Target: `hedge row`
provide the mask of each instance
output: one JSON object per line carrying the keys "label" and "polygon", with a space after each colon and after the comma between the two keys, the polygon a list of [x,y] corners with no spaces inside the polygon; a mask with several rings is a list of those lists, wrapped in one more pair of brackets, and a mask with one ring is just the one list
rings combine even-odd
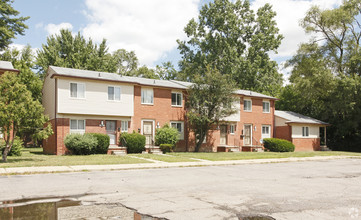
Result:
{"label": "hedge row", "polygon": [[263,138],[264,147],[269,150],[273,152],[292,152],[296,149],[295,148],[294,144],[289,141],[283,139],[271,138],[265,138],[264,140]]}
{"label": "hedge row", "polygon": [[79,155],[100,154],[106,154],[109,146],[110,140],[109,136],[105,134],[93,133],[88,133],[84,134],[70,134],[65,137],[64,142],[64,143],[68,150],[70,150],[72,154]]}

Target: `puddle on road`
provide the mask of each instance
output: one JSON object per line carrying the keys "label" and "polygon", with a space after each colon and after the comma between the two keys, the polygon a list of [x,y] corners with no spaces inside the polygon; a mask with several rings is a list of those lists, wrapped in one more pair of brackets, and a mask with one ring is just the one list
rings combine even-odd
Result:
{"label": "puddle on road", "polygon": [[[59,211],[66,212],[68,208],[73,208],[72,212],[77,212],[76,207],[82,208],[86,207],[93,208],[90,206],[83,206],[81,202],[77,200],[70,199],[48,198],[39,198],[37,199],[25,199],[9,201],[0,201],[0,220],[20,220],[24,219],[29,220],[45,220],[49,219],[52,220],[63,219],[59,213]],[[130,209],[124,208],[130,212],[126,219],[143,220],[162,220],[166,218],[157,218],[147,215],[142,214]],[[81,219],[85,219],[95,217],[90,215],[81,217]]]}

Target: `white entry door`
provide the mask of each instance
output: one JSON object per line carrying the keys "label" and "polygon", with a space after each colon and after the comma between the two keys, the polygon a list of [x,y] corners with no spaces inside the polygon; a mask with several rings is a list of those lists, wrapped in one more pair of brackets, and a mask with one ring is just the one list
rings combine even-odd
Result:
{"label": "white entry door", "polygon": [[115,145],[116,143],[116,121],[106,121],[106,132],[107,134],[110,138],[110,145]]}
{"label": "white entry door", "polygon": [[151,121],[144,121],[143,124],[143,134],[146,138],[146,145],[149,146],[153,145],[153,122]]}

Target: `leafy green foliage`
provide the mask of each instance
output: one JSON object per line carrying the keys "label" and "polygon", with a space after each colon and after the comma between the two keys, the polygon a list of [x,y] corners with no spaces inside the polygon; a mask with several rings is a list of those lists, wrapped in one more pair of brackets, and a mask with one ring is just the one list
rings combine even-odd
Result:
{"label": "leafy green foliage", "polygon": [[226,0],[215,0],[203,6],[200,12],[198,19],[191,19],[184,30],[188,38],[187,40],[183,41],[178,40],[178,48],[183,57],[180,63],[181,73],[179,77],[184,80],[192,81],[195,74],[199,73],[204,75],[208,65],[219,70],[223,74],[228,74],[236,83],[239,88],[262,92],[273,95],[277,94],[282,85],[282,76],[277,70],[277,63],[269,58],[269,52],[276,52],[284,36],[280,35],[274,19],[276,14],[272,9],[271,5],[266,4],[258,9],[256,13],[250,8],[250,2],[247,0],[243,1],[239,0],[234,1]]}
{"label": "leafy green foliage", "polygon": [[134,51],[131,51],[129,52],[124,49],[119,49],[113,53],[113,58],[116,64],[116,71],[117,73],[122,75],[126,75],[130,76],[135,74],[135,72],[138,68],[139,62],[137,57]]}
{"label": "leafy green foliage", "polygon": [[127,147],[127,152],[130,153],[143,153],[141,152],[145,150],[145,143],[146,139],[145,136],[138,133],[135,133],[133,130],[133,133],[122,133],[120,136],[119,143],[122,143],[122,145]]}
{"label": "leafy green foliage", "polygon": [[212,125],[216,124],[221,120],[237,111],[233,107],[233,103],[240,101],[235,98],[233,94],[234,88],[234,84],[228,75],[222,75],[218,70],[207,67],[207,70],[204,76],[196,76],[194,80],[194,84],[189,88],[187,100],[187,105],[188,111],[187,115],[191,130],[196,134],[196,142],[195,151],[198,152],[201,145]]}
{"label": "leafy green foliage", "polygon": [[161,144],[159,145],[162,152],[165,153],[169,152],[173,152],[174,146],[173,144]]}
{"label": "leafy green foliage", "polygon": [[23,23],[30,18],[28,17],[18,17],[19,13],[19,11],[15,10],[11,5],[13,2],[13,0],[2,0],[0,3],[0,12],[1,16],[0,23],[0,51],[5,49],[8,45],[12,43],[12,39],[17,38],[14,36],[19,35],[24,35],[24,31],[29,27]]}
{"label": "leafy green foliage", "polygon": [[64,143],[67,148],[72,154],[79,155],[88,155],[93,153],[98,144],[97,138],[93,135],[89,134],[70,134],[65,137],[64,142]]}
{"label": "leafy green foliage", "polygon": [[178,130],[172,127],[171,127],[167,124],[165,124],[162,128],[158,128],[156,131],[155,140],[155,145],[159,146],[163,144],[169,144],[173,146],[173,148],[174,148],[179,138],[179,135]]}
{"label": "leafy green foliage", "polygon": [[289,141],[281,139],[273,138],[267,138],[263,139],[264,143],[264,147],[272,152],[292,152],[296,149],[295,148],[294,144]]}
{"label": "leafy green foliage", "polygon": [[[12,148],[11,149],[9,153],[8,152],[8,156],[21,156],[22,152],[21,152],[23,147],[23,143],[20,139],[19,137],[15,137]],[[4,141],[3,140],[0,144],[0,150],[2,153],[3,155],[6,146]]]}
{"label": "leafy green foliage", "polygon": [[48,123],[48,118],[43,115],[44,109],[40,102],[38,100],[34,100],[30,92],[25,85],[21,83],[20,78],[16,73],[7,72],[0,77],[0,127],[4,135],[4,139],[6,144],[6,147],[3,153],[3,161],[6,161],[7,155],[13,144],[14,138],[18,133],[22,133],[30,129],[34,130],[33,136],[42,139],[46,138],[53,133],[50,123],[44,127],[44,124]]}
{"label": "leafy green foliage", "polygon": [[110,138],[107,134],[95,133],[88,133],[97,139],[97,145],[93,148],[92,153],[95,154],[106,154],[108,150],[110,142]]}

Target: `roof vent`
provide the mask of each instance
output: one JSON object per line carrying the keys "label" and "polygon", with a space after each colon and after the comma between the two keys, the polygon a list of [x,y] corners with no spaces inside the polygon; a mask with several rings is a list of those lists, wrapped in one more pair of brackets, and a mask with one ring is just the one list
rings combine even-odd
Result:
{"label": "roof vent", "polygon": [[155,78],[153,83],[156,84]]}
{"label": "roof vent", "polygon": [[101,73],[98,73],[98,77],[101,77]]}

